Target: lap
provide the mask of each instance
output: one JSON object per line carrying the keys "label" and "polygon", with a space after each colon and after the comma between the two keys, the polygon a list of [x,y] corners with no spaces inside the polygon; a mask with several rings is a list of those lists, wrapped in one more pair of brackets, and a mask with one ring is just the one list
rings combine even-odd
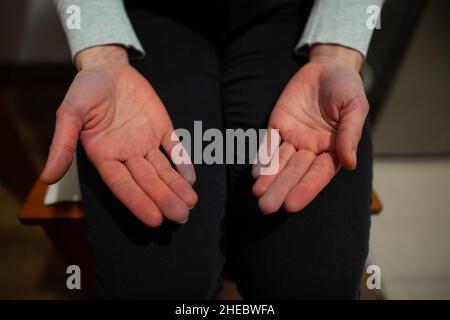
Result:
{"label": "lap", "polygon": [[[251,175],[251,165],[233,165],[228,167],[229,183],[226,224],[227,252],[230,268],[234,273],[240,292],[246,298],[321,298],[325,297],[356,298],[368,248],[370,217],[370,202],[372,171],[372,152],[369,128],[366,124],[358,150],[358,169],[352,172],[342,169],[314,201],[299,213],[291,214],[281,210],[270,217],[262,215],[251,191],[254,181]],[[293,49],[298,38],[297,22],[287,20],[255,27],[241,36],[226,52],[225,63],[230,62],[224,72],[224,117],[227,128],[257,129],[266,128],[268,119],[278,97],[290,78],[306,61],[293,55]]]}
{"label": "lap", "polygon": [[[223,166],[195,165],[197,181],[194,187],[199,196],[199,201],[191,211],[188,223],[181,225],[167,221],[158,229],[151,229],[143,225],[117,200],[103,183],[95,169],[89,162],[80,146],[78,160],[81,189],[86,210],[89,236],[95,255],[99,288],[104,297],[113,298],[211,298],[219,286],[224,258],[221,249],[221,224],[225,211],[224,206],[226,194],[226,172]],[[143,12],[129,14],[135,29],[149,55],[144,59],[133,62],[134,67],[149,80],[165,105],[174,123],[175,128],[185,128],[192,133],[194,120],[202,119],[204,127],[222,128],[222,114],[220,102],[219,63],[211,45],[199,35],[169,19],[149,15]]]}
{"label": "lap", "polygon": [[[287,297],[292,298],[328,297],[355,298],[367,252],[370,221],[370,200],[372,167],[370,131],[366,125],[358,152],[358,170],[351,172],[342,170],[313,202],[298,214],[291,214],[281,211],[271,216],[263,216],[251,191],[253,180],[250,173],[250,165],[229,165],[226,171],[223,165],[196,165],[197,182],[194,187],[199,196],[199,202],[193,210],[187,225],[178,225],[165,221],[161,228],[151,229],[144,226],[113,197],[83,153],[82,147],[78,152],[80,183],[86,208],[90,239],[95,253],[100,290],[107,297],[183,298],[211,298],[218,286],[226,254],[243,296],[247,298]],[[293,50],[301,29],[297,21],[283,19],[253,26],[229,43],[219,57],[214,46],[205,36],[171,19],[140,11],[129,13],[133,25],[148,54],[144,60],[134,62],[134,66],[146,77],[161,97],[176,127],[188,129],[192,134],[194,120],[202,120],[203,129],[212,128],[265,128],[270,113],[280,93],[290,78],[306,60],[294,57]],[[222,223],[226,214],[225,229]]]}

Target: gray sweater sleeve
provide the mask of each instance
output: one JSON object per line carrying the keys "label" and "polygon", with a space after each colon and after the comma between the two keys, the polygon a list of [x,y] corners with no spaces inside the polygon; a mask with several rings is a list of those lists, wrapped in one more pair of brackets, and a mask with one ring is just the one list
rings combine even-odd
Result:
{"label": "gray sweater sleeve", "polygon": [[[144,56],[145,52],[134,31],[126,13],[122,0],[54,0],[56,4],[58,13],[68,40],[73,59],[77,53],[83,49],[95,46],[109,44],[120,44],[127,48],[131,58]],[[372,31],[366,24],[371,14],[366,11],[370,5],[381,7],[384,0],[316,0],[302,36],[295,49],[300,54],[307,51],[310,46],[317,43],[336,44],[359,50],[365,57],[371,39]],[[78,6],[80,13],[80,20],[81,24],[79,29],[69,28],[67,20],[71,14],[68,8],[73,5]]]}
{"label": "gray sweater sleeve", "polygon": [[[54,0],[56,7],[59,16],[68,41],[71,53],[73,59],[77,53],[84,49],[98,45],[115,44],[123,45],[128,51],[130,58],[138,58],[144,56],[145,52],[135,33],[126,13],[122,0]],[[74,5],[75,9],[79,8],[80,20],[80,29],[71,27],[70,19],[72,19],[74,12]]]}
{"label": "gray sweater sleeve", "polygon": [[302,36],[296,47],[296,51],[300,54],[305,53],[310,46],[316,44],[335,44],[345,46],[357,50],[366,56],[373,30],[368,26],[373,20],[374,9],[378,8],[381,9],[384,0],[315,0],[313,7]]}

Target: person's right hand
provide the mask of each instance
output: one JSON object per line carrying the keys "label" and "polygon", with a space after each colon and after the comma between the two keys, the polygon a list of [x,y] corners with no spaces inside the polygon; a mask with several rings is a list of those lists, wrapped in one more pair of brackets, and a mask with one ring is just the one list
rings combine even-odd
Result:
{"label": "person's right hand", "polygon": [[141,221],[149,226],[155,227],[160,225],[164,217],[179,223],[185,223],[189,215],[189,209],[196,204],[197,196],[191,186],[195,181],[195,173],[192,164],[177,165],[178,172],[173,169],[169,161],[160,149],[160,145],[169,156],[172,148],[178,143],[171,140],[173,125],[164,106],[151,86],[128,62],[126,50],[117,46],[101,46],[84,50],[76,56],[76,63],[80,71],[75,78],[57,112],[55,131],[46,165],[40,179],[49,184],[60,180],[71,164],[78,139],[80,140],[89,159],[96,168],[105,183],[119,200]]}

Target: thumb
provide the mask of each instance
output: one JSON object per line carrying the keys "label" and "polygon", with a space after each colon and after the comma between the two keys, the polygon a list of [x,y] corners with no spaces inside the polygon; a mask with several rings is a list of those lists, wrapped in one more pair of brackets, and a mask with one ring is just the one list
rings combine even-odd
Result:
{"label": "thumb", "polygon": [[337,131],[336,144],[336,151],[339,160],[345,168],[352,170],[356,168],[357,162],[357,148],[365,121],[368,113],[369,107],[366,97],[364,96],[353,99],[345,106],[341,110],[340,118]]}
{"label": "thumb", "polygon": [[44,169],[40,177],[41,181],[47,184],[51,184],[56,182],[62,178],[69,168],[73,158],[78,139],[79,133],[82,127],[82,122],[76,115],[65,107],[64,102],[58,110],[56,116],[56,123],[55,130],[49,152],[48,158]]}

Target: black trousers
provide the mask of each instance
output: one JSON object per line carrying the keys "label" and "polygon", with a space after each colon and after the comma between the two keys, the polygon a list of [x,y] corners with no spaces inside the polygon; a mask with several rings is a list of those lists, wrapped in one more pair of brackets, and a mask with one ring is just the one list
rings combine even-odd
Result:
{"label": "black trousers", "polygon": [[[358,150],[358,168],[354,171],[341,170],[319,196],[301,212],[292,215],[282,211],[270,216],[261,215],[251,191],[253,181],[249,165],[196,165],[197,182],[194,187],[200,198],[185,226],[167,221],[159,228],[153,230],[143,225],[113,196],[79,146],[78,159],[81,188],[87,214],[89,237],[95,254],[99,289],[104,298],[193,299],[213,298],[220,288],[224,269],[235,279],[242,298],[250,299],[271,298],[305,299],[326,298],[356,298],[368,250],[372,169],[372,153],[369,129],[366,124]],[[174,123],[175,128],[186,128],[192,132],[194,120],[201,120],[204,130],[210,128],[265,128],[273,106],[289,79],[307,60],[294,56],[293,49],[300,36],[310,9],[309,1],[285,0],[236,0],[232,1],[171,1],[154,6],[128,2],[128,13],[139,38],[147,51],[146,59],[133,62],[134,66],[148,79],[162,99]]]}

